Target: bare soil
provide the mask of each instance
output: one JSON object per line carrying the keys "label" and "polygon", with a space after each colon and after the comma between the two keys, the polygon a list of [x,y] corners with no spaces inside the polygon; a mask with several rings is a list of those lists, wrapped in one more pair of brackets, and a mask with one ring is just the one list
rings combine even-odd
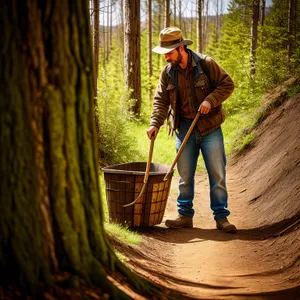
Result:
{"label": "bare soil", "polygon": [[[238,234],[225,234],[216,229],[209,206],[209,197],[208,180],[206,174],[198,174],[196,178],[194,207],[196,212],[194,219],[194,228],[177,230],[165,228],[164,221],[177,215],[176,200],[178,178],[172,178],[172,186],[163,222],[155,227],[139,229],[143,236],[143,245],[134,247],[115,244],[115,247],[129,258],[127,265],[137,273],[162,286],[166,295],[154,297],[150,299],[185,299],[225,299],[233,300],[237,299],[256,300],[260,299],[289,300],[300,299],[300,93],[285,101],[286,86],[300,84],[300,79],[291,79],[290,81],[274,90],[266,99],[265,107],[272,108],[262,123],[254,130],[256,137],[243,153],[229,159],[227,171],[227,183],[229,194],[230,219],[238,228]],[[72,288],[64,286],[63,283],[74,279],[70,273],[60,273],[54,278],[56,283],[52,288],[41,284],[41,299],[106,299],[101,290],[94,286],[90,287],[82,280],[74,278],[78,284]],[[0,299],[35,299],[12,285],[6,289],[0,288]],[[111,279],[133,299],[144,300],[148,298],[134,292],[125,284],[126,280],[120,280],[124,283],[117,283]]]}
{"label": "bare soil", "polygon": [[266,100],[266,105],[273,108],[259,126],[254,130],[256,137],[246,150],[240,155],[230,158],[227,170],[227,183],[229,194],[229,207],[231,214],[229,218],[238,228],[238,234],[227,234],[216,230],[209,204],[208,178],[204,173],[196,176],[194,209],[195,207],[194,229],[169,229],[164,225],[164,221],[177,215],[176,200],[178,178],[173,178],[171,191],[168,201],[163,223],[152,228],[138,230],[143,234],[143,245],[125,252],[129,259],[128,266],[138,273],[168,288],[179,292],[177,299],[300,299],[300,93],[287,100],[284,99],[285,85],[273,91]]}

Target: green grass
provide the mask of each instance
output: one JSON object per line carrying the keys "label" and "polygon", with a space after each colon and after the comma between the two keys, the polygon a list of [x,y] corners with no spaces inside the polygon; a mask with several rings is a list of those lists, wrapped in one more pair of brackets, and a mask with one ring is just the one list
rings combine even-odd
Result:
{"label": "green grass", "polygon": [[[256,109],[258,107],[252,107],[252,108],[230,116],[228,116],[222,126],[224,137],[226,154],[228,155],[243,149],[252,141],[255,136],[251,131],[253,129],[258,117]],[[110,223],[108,221],[108,213],[106,201],[104,177],[103,179],[103,173],[100,178],[101,194],[105,215],[105,228],[109,235],[115,239],[124,243],[131,244],[139,244],[141,241],[141,237],[139,234],[119,225]],[[164,125],[160,130],[154,144],[153,156],[152,161],[157,163],[170,165],[175,157],[176,153],[175,148],[175,136],[168,136],[167,130]],[[141,154],[141,159],[146,162],[148,159],[150,145],[150,141],[147,136],[146,132],[149,124],[141,122],[131,122],[128,126],[128,132],[126,132],[133,143],[136,143],[136,146]],[[205,170],[204,162],[200,155],[197,171],[201,171]],[[175,188],[170,193],[177,193],[177,187]],[[125,259],[120,253],[120,259],[125,260]]]}
{"label": "green grass", "polygon": [[248,128],[252,128],[252,124],[256,123],[256,117],[255,108],[245,111],[241,113],[235,114],[231,116],[228,116],[222,126],[224,136],[225,148],[227,155],[233,154],[235,152],[239,151],[243,148],[242,145],[245,144],[245,136],[248,136],[250,134],[249,130],[252,131]]}
{"label": "green grass", "polygon": [[123,243],[125,242],[128,244],[134,245],[138,245],[141,243],[142,239],[140,235],[136,232],[130,230],[126,227],[124,227],[118,224],[113,223],[105,222],[104,227],[107,233],[111,236],[116,240]]}
{"label": "green grass", "polygon": [[[156,162],[162,164],[171,164],[174,158],[175,150],[175,136],[168,136],[167,129],[164,127],[162,127],[159,132],[157,138],[155,139],[153,151],[152,162]],[[148,128],[148,124],[132,123],[130,126],[130,135],[136,138],[138,144],[138,148],[142,155],[143,161],[147,162],[148,158],[150,145],[150,141],[148,138],[146,133]]]}
{"label": "green grass", "polygon": [[105,187],[105,183],[103,173],[101,172],[99,177],[100,187],[100,191],[102,203],[102,207],[104,212],[104,227],[109,236],[119,242],[134,245],[132,244],[137,245],[141,243],[142,239],[140,235],[134,231],[128,230],[129,229],[118,224],[112,223],[109,222],[109,216],[106,198]]}
{"label": "green grass", "polygon": [[[248,132],[249,124],[255,123],[256,117],[255,111],[256,107],[227,117],[222,126],[223,131],[226,154],[229,155],[236,151],[240,150],[246,146],[247,141],[250,142]],[[167,130],[164,125],[160,130],[158,135],[155,141],[154,146],[152,161],[157,163],[170,165],[176,156],[175,143],[175,136],[168,136]],[[130,128],[130,134],[136,138],[138,142],[138,147],[142,154],[143,161],[147,162],[150,144],[150,141],[146,135],[148,124],[131,123]],[[199,158],[197,169],[199,171],[205,171],[205,166],[201,155]],[[245,135],[248,136],[248,140],[245,140]]]}

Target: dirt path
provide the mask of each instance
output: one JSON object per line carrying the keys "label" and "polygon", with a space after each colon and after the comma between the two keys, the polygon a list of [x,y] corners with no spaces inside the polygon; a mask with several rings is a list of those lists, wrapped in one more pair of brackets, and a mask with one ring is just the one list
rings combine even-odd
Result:
{"label": "dirt path", "polygon": [[209,206],[208,181],[206,175],[197,175],[196,180],[196,196],[194,202],[195,213],[194,220],[194,228],[175,230],[165,228],[164,219],[176,216],[176,199],[178,178],[173,178],[171,191],[163,222],[154,228],[141,230],[144,239],[143,246],[136,251],[140,254],[129,255],[130,260],[129,265],[136,271],[169,288],[179,291],[182,295],[178,299],[186,297],[197,299],[300,299],[300,161],[300,96],[298,95],[285,103],[268,117],[256,131],[257,136],[250,149],[241,156],[233,159],[229,164],[227,171],[227,183],[229,194],[229,208],[232,212],[230,219],[239,229],[238,234],[225,234],[216,229]]}
{"label": "dirt path", "polygon": [[[195,202],[196,213],[194,219],[194,229],[169,230],[162,223],[153,230],[144,230],[144,247],[143,252],[148,254],[141,257],[140,267],[146,273],[142,273],[165,285],[181,291],[183,295],[196,299],[284,299],[296,299],[296,290],[288,290],[300,285],[299,274],[299,252],[297,255],[297,248],[291,247],[295,242],[300,243],[299,230],[291,232],[288,236],[276,237],[275,234],[281,230],[284,226],[277,225],[277,229],[268,227],[264,229],[252,228],[247,228],[242,219],[244,208],[238,201],[231,203],[232,215],[230,219],[239,229],[238,234],[225,234],[215,229],[215,224],[212,219],[208,201],[208,188],[207,179],[200,176],[197,179],[197,186],[201,186],[203,201],[198,197]],[[164,219],[176,215],[175,199],[172,195]],[[229,183],[229,194],[233,197],[241,192]],[[143,264],[147,265],[146,269]]]}

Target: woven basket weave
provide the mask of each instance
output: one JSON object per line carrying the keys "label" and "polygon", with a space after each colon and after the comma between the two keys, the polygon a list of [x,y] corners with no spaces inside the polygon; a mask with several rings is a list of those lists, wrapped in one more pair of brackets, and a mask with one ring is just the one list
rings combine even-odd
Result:
{"label": "woven basket weave", "polygon": [[106,190],[106,195],[110,222],[115,222],[130,227],[146,227],[153,226],[162,222],[170,189],[171,181],[173,174],[173,170],[166,181],[163,180],[168,171],[168,166],[155,163],[151,163],[149,176],[146,189],[142,196],[138,200],[135,204],[124,208],[123,205],[133,202],[139,195],[143,186],[143,182],[145,174],[146,162],[134,162],[132,163],[121,164],[103,168]]}

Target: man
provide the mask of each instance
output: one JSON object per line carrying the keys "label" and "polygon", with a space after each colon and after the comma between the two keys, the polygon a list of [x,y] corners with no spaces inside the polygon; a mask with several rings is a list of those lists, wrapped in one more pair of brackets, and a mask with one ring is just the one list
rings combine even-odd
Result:
{"label": "man", "polygon": [[175,131],[177,152],[194,118],[199,110],[201,115],[177,162],[177,169],[180,177],[177,204],[179,214],[177,218],[165,221],[167,227],[174,228],[193,227],[193,221],[194,211],[193,207],[194,191],[194,178],[200,149],[204,160],[209,177],[210,189],[210,202],[217,228],[225,232],[235,233],[237,231],[235,226],[229,222],[227,218],[230,213],[227,207],[228,197],[225,179],[225,169],[226,161],[222,131],[220,126],[225,118],[221,103],[226,100],[234,90],[234,84],[227,72],[223,69],[210,57],[197,54],[186,47],[194,42],[182,38],[182,33],[180,29],[175,27],[167,27],[160,32],[160,45],[151,50],[164,55],[168,64],[163,68],[154,98],[153,109],[150,121],[150,126],[147,131],[148,137],[157,136],[159,129],[163,124],[164,120],[168,117],[171,134]]}

